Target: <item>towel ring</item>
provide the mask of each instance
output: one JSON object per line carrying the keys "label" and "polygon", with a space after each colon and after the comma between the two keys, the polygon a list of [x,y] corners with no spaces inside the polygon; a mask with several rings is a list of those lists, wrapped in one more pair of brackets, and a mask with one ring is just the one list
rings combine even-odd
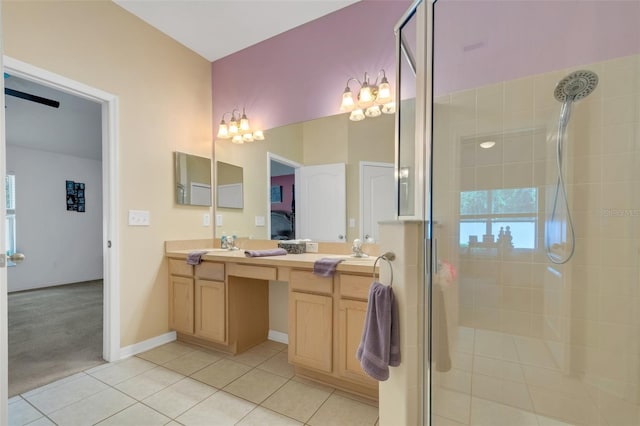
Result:
{"label": "towel ring", "polygon": [[[373,280],[376,281],[376,268],[377,264],[380,259],[384,260],[388,263],[390,270],[390,282],[389,286],[392,286],[393,282],[393,270],[391,261],[395,260],[396,257],[394,252],[387,252],[383,254],[379,256],[378,256],[374,262],[373,269]],[[380,275],[381,274],[378,274],[378,279]]]}

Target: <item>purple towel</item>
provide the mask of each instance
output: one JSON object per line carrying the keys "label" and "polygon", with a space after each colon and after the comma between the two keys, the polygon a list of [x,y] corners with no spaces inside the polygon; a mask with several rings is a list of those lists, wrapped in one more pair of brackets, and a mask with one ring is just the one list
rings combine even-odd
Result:
{"label": "purple towel", "polygon": [[363,331],[362,339],[356,355],[364,371],[373,378],[379,381],[386,381],[389,376],[389,366],[398,366],[400,362],[399,317],[392,288],[375,281],[370,287],[368,304]]}
{"label": "purple towel", "polygon": [[258,257],[271,256],[284,255],[288,254],[286,250],[282,248],[275,248],[277,249],[255,250],[245,250],[245,253],[244,251],[246,257]]}
{"label": "purple towel", "polygon": [[208,251],[193,251],[188,254],[186,259],[186,263],[190,265],[196,265],[200,264],[202,260],[201,259],[202,255],[206,253]]}
{"label": "purple towel", "polygon": [[343,261],[343,259],[335,258],[322,258],[314,262],[314,266],[313,271],[314,274],[319,276],[326,277],[332,276],[335,272],[336,268],[339,263]]}

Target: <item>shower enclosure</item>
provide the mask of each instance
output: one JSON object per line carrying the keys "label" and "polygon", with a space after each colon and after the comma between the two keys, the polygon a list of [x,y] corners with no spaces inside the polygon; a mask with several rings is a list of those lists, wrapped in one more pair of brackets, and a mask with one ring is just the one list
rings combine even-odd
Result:
{"label": "shower enclosure", "polygon": [[484,1],[436,0],[433,7],[433,91],[431,139],[426,144],[430,154],[431,189],[427,194],[430,255],[427,344],[429,356],[425,403],[430,408],[424,418],[433,425],[542,426],[580,425],[615,426],[640,426],[640,1]]}

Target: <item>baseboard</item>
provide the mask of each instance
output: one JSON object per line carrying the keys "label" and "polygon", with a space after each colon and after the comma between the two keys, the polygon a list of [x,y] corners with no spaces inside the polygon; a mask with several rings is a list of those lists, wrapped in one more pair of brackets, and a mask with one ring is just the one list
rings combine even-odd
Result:
{"label": "baseboard", "polygon": [[268,335],[268,339],[274,341],[286,344],[288,344],[288,334],[272,330],[269,330]]}
{"label": "baseboard", "polygon": [[176,340],[176,331],[172,331],[159,336],[125,347],[121,348],[120,353],[120,359],[124,359],[149,350],[162,345]]}

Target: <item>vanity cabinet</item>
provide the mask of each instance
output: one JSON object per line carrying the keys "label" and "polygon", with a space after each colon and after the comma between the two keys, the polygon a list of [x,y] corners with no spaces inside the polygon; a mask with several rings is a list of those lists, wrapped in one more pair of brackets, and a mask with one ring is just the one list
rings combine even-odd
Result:
{"label": "vanity cabinet", "polygon": [[293,270],[290,275],[289,288],[289,361],[296,366],[296,373],[305,377],[324,382],[377,399],[378,384],[363,371],[356,356],[361,339],[366,316],[368,293],[372,280],[371,276],[343,273],[339,273],[332,277],[318,277],[308,270]]}
{"label": "vanity cabinet", "polygon": [[194,330],[194,309],[193,311],[194,297],[193,278],[171,275],[169,284],[170,290],[170,299],[169,320],[170,328],[182,333],[193,334]]}
{"label": "vanity cabinet", "polygon": [[301,271],[295,270],[290,272],[289,315],[289,361],[294,364],[330,373],[333,369],[333,315],[332,278],[326,278],[315,276],[309,271]]}
{"label": "vanity cabinet", "polygon": [[194,335],[219,343],[224,343],[226,335],[225,306],[225,282],[196,279],[195,284],[195,326]]}

